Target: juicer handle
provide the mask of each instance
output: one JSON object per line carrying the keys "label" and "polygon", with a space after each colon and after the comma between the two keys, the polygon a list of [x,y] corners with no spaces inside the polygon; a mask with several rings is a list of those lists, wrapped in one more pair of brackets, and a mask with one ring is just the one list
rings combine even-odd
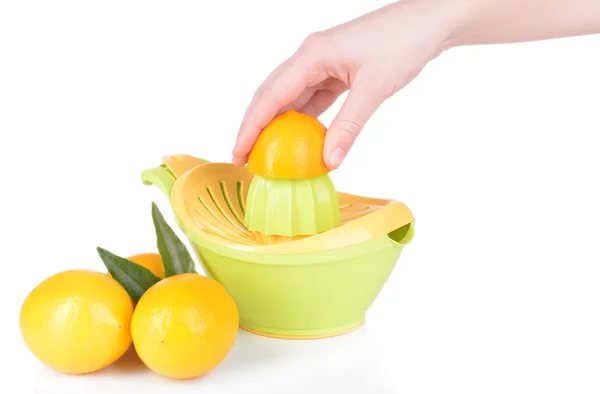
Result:
{"label": "juicer handle", "polygon": [[164,164],[157,167],[143,171],[141,176],[142,178],[142,183],[145,185],[153,185],[159,188],[159,189],[170,201],[170,196],[172,187],[176,180],[175,176],[167,168]]}
{"label": "juicer handle", "polygon": [[404,225],[389,233],[388,236],[394,241],[402,245],[406,245],[410,243],[414,237],[415,229],[415,225],[414,221]]}
{"label": "juicer handle", "polygon": [[142,174],[142,182],[146,185],[154,185],[158,187],[169,200],[172,187],[176,180],[190,170],[200,165],[208,163],[210,161],[184,154],[179,154],[177,155],[165,156],[161,159],[163,163],[159,166],[145,171]]}
{"label": "juicer handle", "polygon": [[194,168],[204,164],[208,163],[208,161],[204,159],[199,158],[185,154],[178,154],[176,155],[165,156],[162,158],[162,162],[168,169],[177,179],[181,177],[186,173]]}

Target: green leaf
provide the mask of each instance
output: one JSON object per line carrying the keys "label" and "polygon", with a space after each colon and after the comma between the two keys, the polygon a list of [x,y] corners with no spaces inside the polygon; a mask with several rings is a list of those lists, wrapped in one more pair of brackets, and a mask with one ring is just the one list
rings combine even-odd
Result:
{"label": "green leaf", "polygon": [[156,204],[152,203],[152,213],[157,239],[157,246],[162,259],[165,270],[165,277],[186,273],[195,273],[194,262],[185,245],[167,223]]}
{"label": "green leaf", "polygon": [[112,276],[127,292],[136,304],[144,293],[153,285],[161,280],[148,269],[129,260],[116,255],[98,246],[97,250],[104,264]]}

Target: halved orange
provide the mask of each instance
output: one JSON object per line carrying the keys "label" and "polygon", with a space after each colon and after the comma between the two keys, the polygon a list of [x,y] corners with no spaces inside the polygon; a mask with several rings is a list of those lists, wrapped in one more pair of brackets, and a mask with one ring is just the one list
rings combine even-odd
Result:
{"label": "halved orange", "polygon": [[249,155],[248,162],[248,170],[252,173],[263,177],[293,179],[317,177],[330,172],[323,159],[323,152],[326,129],[324,125],[315,117],[292,110],[288,110],[274,118],[262,131]]}

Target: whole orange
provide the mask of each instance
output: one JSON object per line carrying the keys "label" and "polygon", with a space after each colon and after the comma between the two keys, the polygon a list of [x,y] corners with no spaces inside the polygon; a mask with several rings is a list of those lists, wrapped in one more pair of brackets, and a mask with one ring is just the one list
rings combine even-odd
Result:
{"label": "whole orange", "polygon": [[155,275],[161,279],[164,279],[165,275],[164,272],[164,268],[161,256],[157,253],[142,253],[128,257],[128,261],[129,260],[148,269]]}
{"label": "whole orange", "polygon": [[[155,275],[161,279],[164,279],[164,268],[161,256],[157,253],[140,253],[126,258],[129,260],[148,269]],[[111,273],[107,273],[107,275],[112,277]]]}
{"label": "whole orange", "polygon": [[216,280],[194,273],[187,273],[169,277],[159,282],[146,291],[139,301],[132,317],[131,331],[136,353],[148,368],[161,375],[175,379],[186,379],[198,377],[215,368],[229,353],[235,341],[239,325],[239,313],[235,302],[225,289]]}
{"label": "whole orange", "polygon": [[42,363],[59,372],[71,374],[85,374],[99,370],[109,365],[121,357],[129,347],[132,341],[130,329],[133,307],[130,297],[117,281],[101,273],[84,270],[68,270],[51,276],[36,286],[25,299],[21,309],[19,321],[21,333],[26,344],[31,351]]}
{"label": "whole orange", "polygon": [[277,116],[262,130],[248,158],[248,170],[252,173],[263,177],[293,179],[316,177],[330,172],[323,159],[323,151],[326,128],[319,120],[311,116],[293,110],[289,110]]}

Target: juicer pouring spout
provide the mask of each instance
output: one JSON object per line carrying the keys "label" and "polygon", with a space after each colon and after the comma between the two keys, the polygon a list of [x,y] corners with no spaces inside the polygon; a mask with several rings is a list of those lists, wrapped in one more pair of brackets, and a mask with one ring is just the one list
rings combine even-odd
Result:
{"label": "juicer pouring spout", "polygon": [[154,168],[148,169],[142,173],[142,182],[146,185],[154,185],[170,200],[171,189],[176,180],[192,169],[204,164],[209,163],[209,161],[184,154],[177,154],[179,155],[164,156],[162,159],[162,164]]}

